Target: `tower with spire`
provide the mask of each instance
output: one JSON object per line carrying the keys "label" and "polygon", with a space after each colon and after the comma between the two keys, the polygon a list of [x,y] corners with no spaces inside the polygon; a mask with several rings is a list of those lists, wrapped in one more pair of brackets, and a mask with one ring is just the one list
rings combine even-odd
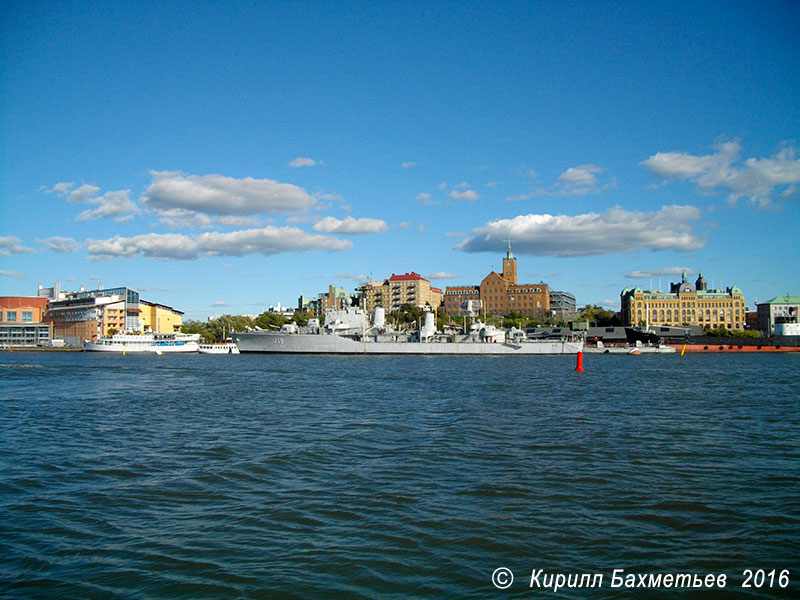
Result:
{"label": "tower with spire", "polygon": [[510,285],[517,285],[517,262],[513,255],[511,248],[511,239],[509,235],[508,242],[508,248],[506,256],[503,260],[502,276]]}

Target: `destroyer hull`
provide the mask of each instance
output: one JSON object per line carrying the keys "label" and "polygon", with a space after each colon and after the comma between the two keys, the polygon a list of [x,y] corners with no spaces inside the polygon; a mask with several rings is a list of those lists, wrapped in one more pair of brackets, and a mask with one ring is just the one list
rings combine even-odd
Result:
{"label": "destroyer hull", "polygon": [[517,343],[443,342],[403,342],[381,341],[360,341],[335,335],[301,334],[286,334],[266,332],[236,334],[234,339],[241,353],[321,354],[345,354],[358,355],[371,354],[398,355],[402,354],[417,355],[546,355],[577,354],[583,347],[583,342],[565,341],[538,341]]}

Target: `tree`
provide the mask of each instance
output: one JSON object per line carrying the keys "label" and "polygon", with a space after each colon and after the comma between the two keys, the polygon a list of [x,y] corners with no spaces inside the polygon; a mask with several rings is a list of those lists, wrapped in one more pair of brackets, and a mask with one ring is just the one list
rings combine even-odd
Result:
{"label": "tree", "polygon": [[589,321],[590,325],[599,327],[610,326],[622,326],[622,321],[616,312],[607,310],[600,306],[592,305],[586,305],[579,313],[579,320],[585,320]]}
{"label": "tree", "polygon": [[181,327],[181,332],[193,334],[194,333],[200,334],[203,342],[210,343],[224,341],[235,331],[243,331],[247,328],[253,326],[253,321],[250,317],[240,316],[223,315],[215,319],[207,322],[191,320],[184,322]]}
{"label": "tree", "polygon": [[502,327],[508,329],[512,327],[521,328],[527,325],[528,320],[525,316],[518,312],[513,311],[504,316],[502,323]]}
{"label": "tree", "polygon": [[313,317],[312,313],[297,311],[295,311],[291,319],[298,327],[302,327],[308,324],[309,319]]}
{"label": "tree", "polygon": [[394,323],[398,326],[414,323],[419,327],[422,323],[424,311],[418,306],[406,303],[400,306],[399,310],[392,311],[389,315]]}
{"label": "tree", "polygon": [[748,331],[729,329],[725,327],[712,328],[709,324],[706,324],[703,329],[703,333],[706,335],[716,337],[726,337],[749,338],[754,338],[761,337],[761,332],[749,330]]}
{"label": "tree", "polygon": [[255,325],[263,329],[278,329],[290,320],[277,313],[269,312],[264,312],[256,318],[254,322]]}

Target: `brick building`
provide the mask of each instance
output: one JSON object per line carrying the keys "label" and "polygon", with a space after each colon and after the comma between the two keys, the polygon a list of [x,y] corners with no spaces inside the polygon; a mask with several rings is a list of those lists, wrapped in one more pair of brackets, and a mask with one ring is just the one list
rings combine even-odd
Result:
{"label": "brick building", "polygon": [[543,282],[535,283],[518,283],[517,261],[513,254],[509,243],[508,251],[502,262],[502,273],[490,272],[478,286],[458,286],[446,288],[444,296],[445,311],[452,315],[464,315],[461,305],[465,300],[481,299],[484,310],[488,313],[504,315],[514,312],[525,316],[542,317],[550,314],[550,293],[549,286]]}

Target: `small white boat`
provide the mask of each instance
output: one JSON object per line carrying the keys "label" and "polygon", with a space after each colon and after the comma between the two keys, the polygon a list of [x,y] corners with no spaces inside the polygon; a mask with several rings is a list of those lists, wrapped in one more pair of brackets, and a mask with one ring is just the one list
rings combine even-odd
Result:
{"label": "small white boat", "polygon": [[199,334],[170,333],[164,334],[115,334],[109,338],[102,338],[95,340],[84,340],[83,347],[85,351],[127,353],[151,353],[160,355],[166,353],[196,353],[199,349]]}
{"label": "small white boat", "polygon": [[199,344],[199,353],[204,354],[241,354],[236,343],[230,343]]}

